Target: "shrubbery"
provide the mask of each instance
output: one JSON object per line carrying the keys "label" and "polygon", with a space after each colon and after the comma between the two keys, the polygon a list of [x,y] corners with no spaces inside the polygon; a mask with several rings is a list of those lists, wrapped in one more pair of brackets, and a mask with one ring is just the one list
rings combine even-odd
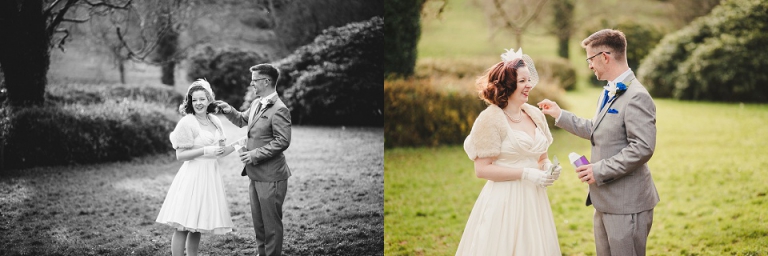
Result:
{"label": "shrubbery", "polygon": [[699,18],[686,27],[672,34],[667,35],[642,63],[639,78],[646,85],[653,96],[690,100],[739,101],[766,102],[768,98],[768,68],[768,32],[768,2],[757,0],[732,0],[723,2],[708,15]]}
{"label": "shrubbery", "polygon": [[299,124],[342,125],[383,125],[383,107],[382,90],[383,71],[382,63],[384,34],[383,30],[384,20],[380,17],[375,17],[367,21],[351,23],[342,27],[325,29],[312,43],[301,47],[287,57],[275,63],[282,75],[278,82],[278,91],[284,88],[283,99],[290,108],[293,122]]}
{"label": "shrubbery", "polygon": [[67,164],[83,164],[110,161],[127,160],[133,157],[171,151],[168,135],[172,130],[179,116],[176,110],[179,103],[173,101],[181,97],[171,89],[145,87],[135,86],[56,85],[48,85],[46,106],[14,109],[5,106],[0,112],[0,150],[3,168],[10,169]]}
{"label": "shrubbery", "polygon": [[384,111],[386,121],[384,129],[385,147],[418,146],[434,146],[442,144],[460,144],[468,134],[477,115],[485,108],[486,104],[479,99],[476,94],[440,91],[435,89],[425,80],[387,80],[384,84],[384,99],[386,103]]}
{"label": "shrubbery", "polygon": [[570,91],[575,89],[577,80],[576,72],[572,64],[567,59],[561,58],[544,58],[535,60],[535,65],[540,77],[554,79],[559,86],[565,90]]}
{"label": "shrubbery", "polygon": [[211,46],[204,46],[190,57],[187,78],[191,82],[201,78],[206,79],[211,85],[213,90],[216,95],[217,100],[222,100],[233,106],[239,106],[243,104],[244,100],[244,96],[251,81],[251,76],[250,67],[259,64],[270,62],[267,55],[254,52],[235,48],[215,49]]}

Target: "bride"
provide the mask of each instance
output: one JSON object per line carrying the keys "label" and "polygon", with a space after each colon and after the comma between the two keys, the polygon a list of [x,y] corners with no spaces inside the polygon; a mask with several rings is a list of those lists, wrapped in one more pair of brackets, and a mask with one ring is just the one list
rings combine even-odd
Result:
{"label": "bride", "polygon": [[519,49],[518,52],[510,51],[502,54],[502,61],[490,68],[477,82],[481,88],[480,97],[490,105],[480,113],[464,143],[464,148],[470,159],[474,161],[474,167],[477,177],[488,180],[480,193],[470,215],[457,250],[456,255],[561,255],[552,213],[546,190],[559,176],[562,167],[556,166],[551,174],[546,172],[553,165],[548,158],[547,150],[553,140],[544,115],[539,109],[526,103],[530,92],[538,81],[538,76],[532,60]]}

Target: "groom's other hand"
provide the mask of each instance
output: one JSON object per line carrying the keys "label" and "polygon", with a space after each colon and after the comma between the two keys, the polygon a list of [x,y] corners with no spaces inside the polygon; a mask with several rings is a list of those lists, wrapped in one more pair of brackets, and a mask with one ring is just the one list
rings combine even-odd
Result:
{"label": "groom's other hand", "polygon": [[248,164],[252,163],[251,157],[250,156],[250,152],[252,151],[242,151],[244,152],[240,152],[239,155],[241,162],[245,163],[243,164]]}
{"label": "groom's other hand", "polygon": [[578,176],[578,178],[583,182],[581,183],[586,182],[591,185],[595,183],[596,182],[594,178],[593,173],[592,164],[587,164],[589,165],[583,165],[576,168],[576,172]]}
{"label": "groom's other hand", "polygon": [[544,99],[544,100],[540,102],[537,104],[544,114],[547,114],[557,119],[558,119],[561,113],[561,109],[557,103],[552,101],[548,99]]}

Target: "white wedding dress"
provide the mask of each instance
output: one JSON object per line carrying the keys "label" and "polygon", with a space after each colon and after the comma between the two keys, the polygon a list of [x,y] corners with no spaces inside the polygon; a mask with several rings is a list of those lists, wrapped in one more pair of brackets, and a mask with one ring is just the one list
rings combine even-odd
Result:
{"label": "white wedding dress", "polygon": [[[545,188],[540,187],[531,182],[522,180],[500,182],[488,181],[481,191],[468,219],[466,226],[457,250],[456,255],[506,255],[561,255],[556,230],[550,205]],[[501,153],[498,158],[493,164],[501,166],[519,168],[529,167],[538,168],[537,160],[547,149],[548,145],[544,133],[537,127],[533,139],[525,132],[512,129],[507,126],[509,136],[501,143]]]}
{"label": "white wedding dress", "polygon": [[[174,178],[158,215],[156,222],[174,227],[180,231],[186,231],[217,234],[225,234],[232,231],[234,226],[229,211],[224,188],[217,161],[216,156],[200,156],[192,160],[185,161]],[[218,145],[217,141],[224,136],[219,131],[212,133],[201,128],[197,124],[198,134],[193,140],[193,145],[197,147]]]}

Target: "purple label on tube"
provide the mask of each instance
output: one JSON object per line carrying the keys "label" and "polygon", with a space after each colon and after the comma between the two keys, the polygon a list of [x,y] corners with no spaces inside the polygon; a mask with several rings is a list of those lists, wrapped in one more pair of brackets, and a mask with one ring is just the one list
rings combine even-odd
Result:
{"label": "purple label on tube", "polygon": [[582,155],[580,158],[573,162],[573,164],[577,167],[584,165],[590,164],[589,163],[589,162],[586,158],[586,157]]}

